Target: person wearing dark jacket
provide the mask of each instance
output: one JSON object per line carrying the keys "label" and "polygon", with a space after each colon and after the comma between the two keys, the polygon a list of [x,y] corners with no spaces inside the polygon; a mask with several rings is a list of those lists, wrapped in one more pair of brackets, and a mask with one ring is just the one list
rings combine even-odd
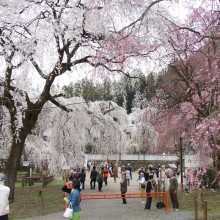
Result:
{"label": "person wearing dark jacket", "polygon": [[91,189],[95,189],[95,185],[96,181],[97,171],[95,166],[93,166],[93,169],[90,174],[90,185]]}
{"label": "person wearing dark jacket", "polygon": [[174,173],[172,170],[169,174],[170,179],[170,183],[169,187],[170,197],[173,208],[173,210],[178,211],[179,211],[179,204],[177,196],[178,186],[178,182],[175,176],[174,177]]}
{"label": "person wearing dark jacket", "polygon": [[68,181],[62,188],[62,191],[67,193],[70,194],[72,190],[73,186],[73,182],[72,181]]}
{"label": "person wearing dark jacket", "polygon": [[80,172],[79,176],[81,187],[81,189],[84,190],[85,186],[86,173],[85,172],[83,168],[82,167],[81,174]]}
{"label": "person wearing dark jacket", "polygon": [[121,177],[122,179],[120,183],[121,195],[123,203],[121,204],[127,204],[127,202],[125,196],[125,195],[127,191],[127,185],[126,174],[124,173],[122,173]]}
{"label": "person wearing dark jacket", "polygon": [[146,201],[145,210],[150,211],[152,201],[152,197],[150,196],[150,192],[154,189],[153,186],[152,179],[153,181],[153,177],[154,176],[150,175],[146,185],[146,194],[147,198]]}

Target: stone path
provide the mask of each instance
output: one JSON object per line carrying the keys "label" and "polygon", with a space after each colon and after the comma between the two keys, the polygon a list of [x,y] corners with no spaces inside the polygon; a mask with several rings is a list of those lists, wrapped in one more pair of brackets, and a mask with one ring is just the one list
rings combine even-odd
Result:
{"label": "stone path", "polygon": [[[147,212],[144,208],[145,204],[141,203],[141,199],[136,199],[127,199],[128,204],[124,205],[121,199],[96,200],[83,200],[81,203],[81,220],[145,220],[143,219],[152,220],[193,220],[194,218],[193,213],[183,211],[166,213],[164,209],[157,209],[153,201],[151,211]],[[118,178],[116,183],[114,183],[113,178],[108,178],[108,186],[103,186],[102,192],[98,192],[98,190],[90,190],[89,183],[89,173],[87,173],[86,189],[81,193],[96,193],[94,194],[103,193],[120,193],[120,178]],[[50,215],[24,219],[27,220],[60,220],[64,219],[62,216],[63,212],[57,212],[59,213],[48,214]],[[137,173],[133,173],[133,180],[131,180],[131,184],[128,188],[128,193],[138,192]]]}

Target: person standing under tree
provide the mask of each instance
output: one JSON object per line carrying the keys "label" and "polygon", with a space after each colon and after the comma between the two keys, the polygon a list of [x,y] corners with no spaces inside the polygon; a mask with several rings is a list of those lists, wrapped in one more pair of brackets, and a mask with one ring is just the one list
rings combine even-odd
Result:
{"label": "person standing under tree", "polygon": [[146,184],[146,195],[147,197],[145,206],[145,210],[150,211],[152,200],[152,196],[151,198],[150,192],[154,190],[153,184],[152,179],[153,181],[153,175],[151,175],[150,174],[149,179]]}
{"label": "person standing under tree", "polygon": [[180,211],[179,210],[179,204],[177,196],[178,184],[178,182],[175,176],[174,177],[174,173],[172,170],[169,174],[170,179],[170,183],[169,187],[170,197],[172,204],[173,209],[170,210]]}
{"label": "person standing under tree", "polygon": [[121,204],[127,204],[127,202],[125,196],[125,195],[127,191],[127,185],[126,174],[123,172],[121,175],[121,177],[122,179],[120,183],[121,195],[123,203]]}
{"label": "person standing under tree", "polygon": [[0,174],[0,220],[8,220],[9,208],[9,201],[10,189],[9,187],[4,185],[5,178],[5,174],[1,173]]}

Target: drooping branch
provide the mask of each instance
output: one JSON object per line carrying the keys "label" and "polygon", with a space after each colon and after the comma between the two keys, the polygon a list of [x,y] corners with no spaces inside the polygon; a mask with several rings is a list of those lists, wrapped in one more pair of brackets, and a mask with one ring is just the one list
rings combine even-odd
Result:
{"label": "drooping branch", "polygon": [[153,2],[145,9],[145,10],[138,19],[137,19],[128,25],[124,27],[117,33],[120,33],[118,34],[123,33],[128,29],[132,27],[138,23],[141,23],[144,18],[151,8],[156,4],[165,0],[157,0]]}
{"label": "drooping branch", "polygon": [[68,109],[68,108],[61,104],[57,101],[51,96],[49,98],[49,102],[50,100],[53,104],[67,112],[71,112],[72,110],[73,109]]}

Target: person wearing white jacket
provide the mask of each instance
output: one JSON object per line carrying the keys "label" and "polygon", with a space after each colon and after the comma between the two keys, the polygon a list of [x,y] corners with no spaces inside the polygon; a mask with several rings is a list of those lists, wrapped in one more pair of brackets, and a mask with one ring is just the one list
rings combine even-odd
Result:
{"label": "person wearing white jacket", "polygon": [[139,183],[139,188],[141,192],[142,203],[145,203],[145,199],[146,201],[145,196],[145,191],[146,185],[145,178],[143,173],[141,173],[138,181]]}
{"label": "person wearing white jacket", "polygon": [[0,220],[8,220],[9,208],[9,200],[10,188],[4,185],[5,178],[5,174],[1,173],[0,174]]}

